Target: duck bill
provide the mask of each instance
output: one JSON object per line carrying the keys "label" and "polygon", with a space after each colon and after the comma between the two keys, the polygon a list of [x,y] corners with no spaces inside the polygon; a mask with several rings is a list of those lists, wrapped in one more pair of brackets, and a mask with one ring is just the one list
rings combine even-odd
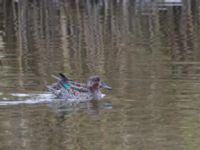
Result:
{"label": "duck bill", "polygon": [[111,87],[105,83],[103,82],[101,82],[101,86],[100,87],[108,90],[112,90],[112,87]]}

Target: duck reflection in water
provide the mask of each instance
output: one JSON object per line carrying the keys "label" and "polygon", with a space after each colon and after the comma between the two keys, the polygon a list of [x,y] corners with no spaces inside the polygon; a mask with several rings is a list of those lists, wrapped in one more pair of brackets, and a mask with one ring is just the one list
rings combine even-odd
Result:
{"label": "duck reflection in water", "polygon": [[74,103],[66,101],[60,101],[58,100],[53,103],[49,103],[49,107],[51,107],[55,113],[60,117],[58,118],[62,118],[64,119],[66,115],[70,115],[76,112],[81,112],[83,111],[89,114],[90,115],[98,116],[99,112],[102,110],[107,110],[112,109],[112,103],[106,100],[107,101],[101,101],[93,100],[84,102]]}

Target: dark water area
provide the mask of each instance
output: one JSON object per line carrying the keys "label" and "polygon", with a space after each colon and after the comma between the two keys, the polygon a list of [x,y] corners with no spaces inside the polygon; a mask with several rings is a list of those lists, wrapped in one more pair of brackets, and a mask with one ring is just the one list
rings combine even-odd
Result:
{"label": "dark water area", "polygon": [[[200,93],[200,9],[200,2],[196,0],[160,0],[154,1],[146,0],[30,0],[0,0],[0,150],[7,150],[59,150],[63,149],[78,150],[164,150],[199,150],[200,136]],[[110,92],[103,91],[107,96],[100,101],[92,101],[74,105],[37,103],[38,99],[49,99],[45,86],[54,82],[51,75],[62,72],[71,78],[82,81],[91,75],[97,74],[114,89]],[[4,104],[8,101],[16,102],[16,105]],[[21,101],[27,101],[21,105]]]}

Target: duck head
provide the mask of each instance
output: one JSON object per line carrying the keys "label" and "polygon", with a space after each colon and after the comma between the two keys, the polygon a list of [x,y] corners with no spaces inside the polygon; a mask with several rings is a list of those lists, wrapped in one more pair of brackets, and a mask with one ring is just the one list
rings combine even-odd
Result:
{"label": "duck head", "polygon": [[96,76],[93,76],[89,77],[87,81],[87,85],[90,89],[92,92],[99,91],[100,89],[101,88],[109,90],[112,90],[112,88],[108,85],[105,83],[101,81],[100,77],[95,75]]}

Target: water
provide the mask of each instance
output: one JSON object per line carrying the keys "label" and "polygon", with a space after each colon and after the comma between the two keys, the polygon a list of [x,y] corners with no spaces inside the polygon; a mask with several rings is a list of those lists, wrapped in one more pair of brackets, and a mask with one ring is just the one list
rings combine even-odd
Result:
{"label": "water", "polygon": [[[200,65],[199,8],[200,4],[198,0],[188,1],[157,1],[129,0],[107,1],[101,0],[95,1],[83,0],[85,1],[39,0],[26,1],[22,0],[15,1],[0,0],[0,149],[5,150],[13,149],[42,150],[78,149],[83,150],[98,149],[108,150],[112,149],[119,150],[168,150],[199,149],[200,135],[200,108]],[[46,86],[54,81],[50,75],[62,72],[72,78],[82,81],[91,75],[97,74],[114,89],[110,92],[104,91],[106,97],[100,101],[93,101],[77,104],[59,103],[46,92]]]}

